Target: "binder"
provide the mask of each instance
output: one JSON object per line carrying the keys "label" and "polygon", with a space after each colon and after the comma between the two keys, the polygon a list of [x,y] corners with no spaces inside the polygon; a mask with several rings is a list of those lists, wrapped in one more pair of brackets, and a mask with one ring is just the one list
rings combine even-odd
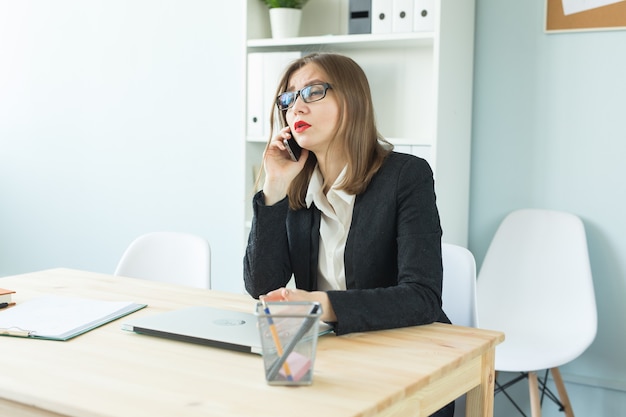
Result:
{"label": "binder", "polygon": [[248,137],[258,137],[264,135],[264,124],[265,124],[263,96],[263,53],[249,53],[247,59],[248,59],[247,74],[247,118],[246,129]]}
{"label": "binder", "polygon": [[392,0],[372,0],[371,34],[391,33],[392,31],[393,5]]}
{"label": "binder", "polygon": [[[278,83],[288,65],[293,61],[301,57],[303,53],[296,51],[288,51],[286,52],[278,52],[264,53],[263,62],[264,92],[264,101],[263,106],[266,113],[266,119],[269,119],[267,112],[274,108],[272,107],[275,102]],[[267,138],[271,133],[268,121],[265,126],[263,135]],[[275,127],[278,121],[274,120]]]}
{"label": "binder", "polygon": [[434,31],[435,27],[435,7],[434,0],[414,0],[414,8],[413,31],[418,32],[429,32]]}
{"label": "binder", "polygon": [[349,34],[364,34],[371,33],[371,25],[372,21],[371,16],[372,0],[349,0]]}
{"label": "binder", "polygon": [[392,31],[396,33],[405,32],[412,32],[413,30],[414,0],[393,0],[393,8]]}
{"label": "binder", "polygon": [[272,107],[275,101],[275,94],[279,80],[288,65],[293,61],[301,57],[303,53],[296,51],[289,51],[285,52],[257,52],[248,54],[247,83],[247,132],[248,138],[257,138],[267,139],[270,134],[269,118],[271,113]]}
{"label": "binder", "polygon": [[0,335],[52,340],[65,341],[143,308],[147,305],[130,302],[107,301],[51,295],[47,295],[22,302],[17,305],[0,313]]}

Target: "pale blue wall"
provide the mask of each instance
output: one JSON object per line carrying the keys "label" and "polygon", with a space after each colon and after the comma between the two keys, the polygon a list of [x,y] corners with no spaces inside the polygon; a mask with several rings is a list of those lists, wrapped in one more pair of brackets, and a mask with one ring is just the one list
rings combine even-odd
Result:
{"label": "pale blue wall", "polygon": [[611,31],[558,34],[544,34],[545,1],[477,0],[477,6],[470,226],[470,247],[480,264],[495,229],[506,213],[516,208],[533,207],[563,210],[575,213],[583,219],[587,232],[599,312],[599,327],[596,341],[582,357],[562,369],[567,380],[617,389],[622,395],[611,394],[619,402],[622,412],[617,414],[599,406],[603,390],[577,388],[577,394],[573,400],[578,415],[609,416],[622,415],[626,405],[626,362],[623,357],[626,350],[626,225],[626,162],[626,31]]}
{"label": "pale blue wall", "polygon": [[213,2],[202,0],[168,1],[134,0],[92,0],[18,1],[0,0],[0,276],[60,266],[112,273],[127,244],[139,234],[160,229],[196,233],[210,240],[213,251],[213,284],[218,289],[241,291],[243,215],[243,99],[244,35],[243,2],[221,2],[218,14]]}

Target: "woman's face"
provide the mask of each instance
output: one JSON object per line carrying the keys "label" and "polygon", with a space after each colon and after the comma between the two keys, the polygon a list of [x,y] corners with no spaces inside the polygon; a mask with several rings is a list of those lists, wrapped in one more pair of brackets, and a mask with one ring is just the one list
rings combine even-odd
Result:
{"label": "woman's face", "polygon": [[[300,146],[309,150],[319,156],[326,152],[332,139],[337,132],[340,107],[337,99],[332,89],[328,89],[324,98],[318,101],[305,103],[299,95],[293,106],[286,111],[286,119],[292,134]],[[288,91],[298,91],[313,84],[319,84],[328,82],[326,74],[315,64],[309,63],[292,74],[289,81]]]}

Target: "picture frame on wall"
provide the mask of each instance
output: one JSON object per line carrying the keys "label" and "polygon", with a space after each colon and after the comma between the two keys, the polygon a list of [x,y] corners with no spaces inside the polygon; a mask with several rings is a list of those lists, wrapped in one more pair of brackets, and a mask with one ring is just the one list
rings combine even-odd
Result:
{"label": "picture frame on wall", "polygon": [[545,32],[552,33],[579,31],[620,30],[626,29],[626,0],[546,0],[546,21]]}

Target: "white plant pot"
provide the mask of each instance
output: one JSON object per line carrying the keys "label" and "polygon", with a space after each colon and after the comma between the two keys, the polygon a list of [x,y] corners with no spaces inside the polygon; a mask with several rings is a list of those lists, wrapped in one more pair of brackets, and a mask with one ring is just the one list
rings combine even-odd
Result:
{"label": "white plant pot", "polygon": [[302,11],[301,9],[286,8],[269,8],[271,29],[273,39],[274,38],[290,38],[299,36],[300,23],[301,19]]}

